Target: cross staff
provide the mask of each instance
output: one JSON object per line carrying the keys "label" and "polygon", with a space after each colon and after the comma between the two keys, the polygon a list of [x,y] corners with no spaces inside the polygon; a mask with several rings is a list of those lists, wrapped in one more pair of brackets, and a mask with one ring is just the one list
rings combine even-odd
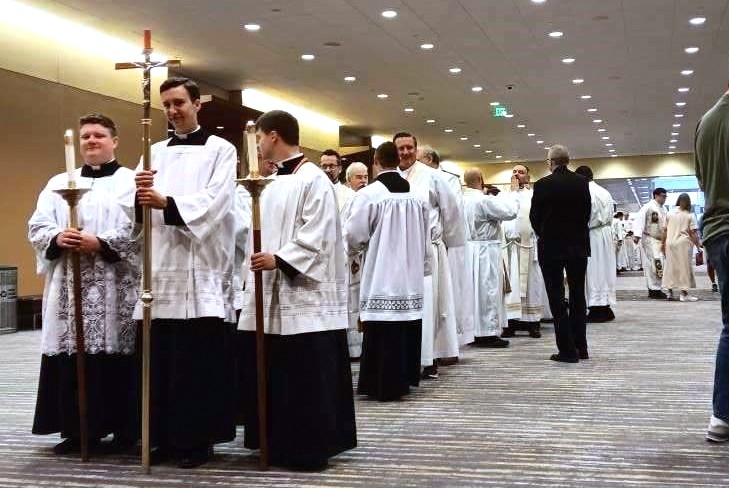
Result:
{"label": "cross staff", "polygon": [[[143,306],[142,369],[142,462],[145,473],[150,473],[150,374],[151,306],[153,299],[151,284],[152,261],[151,256],[151,208],[146,205],[142,208],[143,226],[143,258],[142,291],[141,299]],[[150,151],[150,135],[151,119],[150,114],[151,106],[150,99],[151,69],[159,67],[180,67],[180,60],[152,61],[151,30],[144,30],[144,62],[132,62],[116,63],[115,69],[143,69],[143,79],[142,85],[143,95],[143,117],[141,121],[143,129],[143,169],[147,171],[151,170]]]}

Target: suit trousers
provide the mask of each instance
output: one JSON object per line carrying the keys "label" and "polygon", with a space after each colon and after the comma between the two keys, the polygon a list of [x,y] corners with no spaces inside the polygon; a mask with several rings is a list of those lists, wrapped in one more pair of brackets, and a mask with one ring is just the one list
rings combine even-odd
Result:
{"label": "suit trousers", "polygon": [[[540,256],[540,264],[551,310],[554,318],[554,323],[556,343],[560,356],[566,359],[576,359],[578,355],[578,350],[586,353],[588,349],[586,337],[586,317],[585,276],[587,264],[587,257],[556,259]],[[564,273],[566,273],[569,290],[569,303],[565,303]]]}

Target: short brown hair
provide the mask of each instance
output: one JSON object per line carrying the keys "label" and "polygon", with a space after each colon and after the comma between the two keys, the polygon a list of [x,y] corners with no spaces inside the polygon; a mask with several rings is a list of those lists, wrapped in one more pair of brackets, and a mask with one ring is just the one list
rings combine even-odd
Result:
{"label": "short brown hair", "polygon": [[107,128],[112,136],[115,137],[117,136],[117,129],[116,125],[112,119],[102,114],[92,113],[80,117],[79,122],[79,128],[85,125],[90,124],[97,124]]}

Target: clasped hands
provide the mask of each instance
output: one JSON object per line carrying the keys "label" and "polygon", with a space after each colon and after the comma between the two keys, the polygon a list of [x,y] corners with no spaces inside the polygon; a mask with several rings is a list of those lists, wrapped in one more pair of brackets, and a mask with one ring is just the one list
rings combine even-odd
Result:
{"label": "clasped hands", "polygon": [[56,243],[60,248],[67,249],[74,249],[84,253],[93,253],[101,251],[101,246],[96,236],[82,231],[78,229],[70,228],[66,228],[56,236]]}
{"label": "clasped hands", "polygon": [[135,180],[137,192],[137,199],[139,204],[149,206],[156,209],[164,209],[167,205],[167,198],[154,189],[154,176],[157,172],[157,170],[143,170],[136,173]]}

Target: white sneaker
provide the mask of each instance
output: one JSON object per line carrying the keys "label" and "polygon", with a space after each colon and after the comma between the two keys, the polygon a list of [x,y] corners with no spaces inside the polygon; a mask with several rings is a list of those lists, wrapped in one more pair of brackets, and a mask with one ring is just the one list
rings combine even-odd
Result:
{"label": "white sneaker", "polygon": [[698,298],[694,296],[681,294],[679,300],[682,302],[693,302],[698,301]]}
{"label": "white sneaker", "polygon": [[707,441],[719,443],[725,442],[729,441],[729,423],[712,415],[710,421],[709,425],[707,429],[706,437]]}

